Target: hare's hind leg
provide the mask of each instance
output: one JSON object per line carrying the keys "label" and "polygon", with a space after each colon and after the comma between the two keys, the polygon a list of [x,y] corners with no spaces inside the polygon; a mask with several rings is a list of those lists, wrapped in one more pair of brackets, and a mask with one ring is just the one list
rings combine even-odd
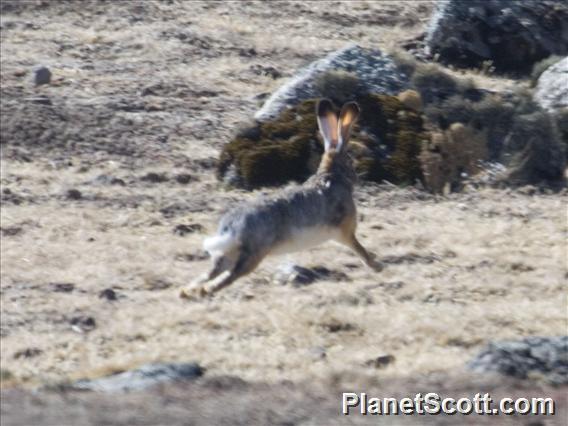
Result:
{"label": "hare's hind leg", "polygon": [[213,259],[213,265],[210,271],[200,276],[188,287],[181,288],[180,297],[185,298],[191,298],[196,295],[204,295],[203,284],[216,278],[224,272],[233,268],[235,260],[229,256],[221,255]]}
{"label": "hare's hind leg", "polygon": [[196,285],[203,284],[216,278],[222,273],[227,270],[231,269],[231,263],[233,263],[229,257],[223,255],[214,259],[212,269],[208,273],[203,276],[195,283]]}
{"label": "hare's hind leg", "polygon": [[265,256],[265,254],[252,254],[245,250],[240,253],[239,257],[228,275],[223,276],[220,280],[216,280],[203,286],[203,292],[206,294],[212,294],[230,285],[239,278],[253,271],[259,264]]}

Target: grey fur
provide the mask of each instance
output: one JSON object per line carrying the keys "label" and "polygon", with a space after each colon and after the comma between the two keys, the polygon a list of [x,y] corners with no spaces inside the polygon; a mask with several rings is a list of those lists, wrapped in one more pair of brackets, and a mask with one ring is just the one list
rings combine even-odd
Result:
{"label": "grey fur", "polygon": [[250,204],[242,205],[227,213],[221,220],[218,232],[220,234],[229,233],[238,240],[242,250],[256,250],[269,252],[271,248],[287,241],[291,235],[304,229],[319,226],[337,227],[347,216],[354,215],[356,210],[353,200],[353,184],[350,177],[337,174],[327,173],[321,174],[317,173],[303,185],[289,188],[273,197],[262,198]]}

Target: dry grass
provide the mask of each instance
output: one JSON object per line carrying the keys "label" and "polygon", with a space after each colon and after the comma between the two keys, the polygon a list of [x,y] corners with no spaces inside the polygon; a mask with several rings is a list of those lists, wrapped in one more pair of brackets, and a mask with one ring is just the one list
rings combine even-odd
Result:
{"label": "dry grass", "polygon": [[[365,268],[346,250],[331,244],[287,259],[305,266],[320,265],[346,272],[352,282],[318,282],[302,289],[271,283],[281,259],[270,259],[255,272],[212,300],[184,304],[177,296],[177,289],[208,267],[207,261],[186,262],[182,255],[198,252],[203,235],[174,236],[171,231],[177,222],[198,222],[210,231],[216,227],[213,211],[220,212],[229,200],[222,192],[207,211],[167,220],[156,210],[169,200],[192,197],[214,182],[201,182],[185,192],[161,185],[162,196],[156,196],[156,189],[136,189],[137,194],[155,194],[153,201],[135,208],[99,207],[96,203],[48,201],[40,205],[3,206],[2,228],[23,227],[22,234],[2,239],[2,321],[8,334],[2,340],[2,365],[23,381],[49,381],[108,366],[134,364],[154,360],[197,360],[215,374],[228,373],[255,380],[306,379],[357,368],[377,374],[363,363],[381,354],[393,354],[397,361],[380,373],[385,376],[435,372],[462,368],[467,359],[489,340],[562,333],[566,323],[562,286],[566,230],[563,210],[565,199],[551,195],[529,196],[490,190],[431,201],[415,201],[409,191],[380,192],[368,187],[361,195],[360,214],[363,218],[359,233],[367,246],[390,264],[380,275]],[[94,316],[98,328],[84,336],[71,331],[69,320],[76,315]],[[111,199],[128,190],[90,192],[92,188],[74,185],[85,194]],[[44,353],[26,360],[12,358],[16,352],[29,347],[38,347]],[[123,297],[113,303],[97,297],[100,291],[111,286]],[[50,283],[75,283],[72,293],[56,293]],[[61,181],[39,187],[46,193],[60,193]],[[328,355],[320,361],[311,353],[320,346]],[[32,169],[17,173],[33,181]]]}
{"label": "dry grass", "polygon": [[[485,190],[439,198],[419,197],[413,190],[360,187],[361,240],[388,264],[380,275],[361,266],[351,253],[331,244],[287,259],[304,266],[320,265],[347,273],[350,282],[319,281],[307,287],[280,286],[271,282],[282,259],[269,259],[256,272],[210,300],[188,303],[178,299],[178,289],[209,266],[198,257],[203,234],[173,235],[177,224],[199,223],[213,233],[217,216],[234,202],[256,195],[222,189],[209,170],[189,160],[215,158],[237,123],[251,117],[257,103],[251,97],[280,85],[282,81],[249,73],[251,63],[274,65],[286,76],[311,59],[354,40],[366,45],[383,47],[421,31],[432,3],[344,2],[335,10],[315,2],[279,4],[279,20],[269,17],[272,8],[262,1],[247,9],[236,3],[179,2],[174,10],[161,3],[144,2],[151,13],[142,22],[130,23],[124,8],[114,5],[92,25],[78,25],[96,9],[92,4],[60,15],[47,11],[3,16],[3,22],[16,21],[16,28],[2,33],[2,87],[24,87],[25,94],[43,93],[66,102],[113,101],[117,93],[135,96],[144,84],[167,83],[221,92],[204,100],[184,96],[175,110],[162,113],[170,139],[156,156],[133,159],[77,154],[70,165],[37,155],[29,164],[4,155],[1,165],[2,185],[24,200],[17,205],[4,193],[0,211],[2,230],[22,228],[2,235],[1,254],[2,369],[10,371],[18,383],[43,383],[154,360],[197,360],[213,375],[226,373],[254,380],[309,380],[355,370],[370,377],[404,376],[462,369],[466,361],[488,341],[530,335],[563,334],[566,329],[565,271],[566,249],[565,194],[538,194]],[[54,68],[55,86],[33,89],[13,74],[42,61]],[[169,182],[150,184],[139,179],[148,172],[190,173],[197,178],[186,185]],[[159,32],[189,29],[212,46],[200,50],[174,36],[160,39]],[[81,315],[94,317],[97,328],[83,335],[71,330],[71,318]],[[384,354],[394,355],[395,362],[379,372],[364,362]],[[120,112],[141,130],[151,125],[151,114]],[[103,173],[125,180],[126,186],[97,184],[92,180]],[[112,286],[120,297],[114,302],[99,298],[99,292]],[[18,351],[32,347],[43,351],[33,358],[13,358]],[[74,290],[68,293],[54,291],[54,283],[74,283]],[[22,24],[32,16],[44,24],[38,32]],[[239,56],[238,49],[254,47],[259,55],[251,59]],[[68,200],[65,195],[70,188],[81,190],[83,200]],[[386,19],[390,16],[397,24],[372,24],[364,19]],[[492,85],[503,87],[503,80],[478,76]],[[73,47],[56,54],[61,40]],[[94,70],[84,66],[86,59],[96,60]],[[219,15],[229,24],[220,30]],[[349,14],[361,18],[349,24]],[[405,27],[406,16],[416,25]],[[108,43],[123,50],[113,52]]]}

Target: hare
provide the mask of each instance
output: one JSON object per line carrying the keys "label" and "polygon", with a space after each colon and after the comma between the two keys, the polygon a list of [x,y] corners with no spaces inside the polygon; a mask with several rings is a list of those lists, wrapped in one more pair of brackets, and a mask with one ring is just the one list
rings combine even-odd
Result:
{"label": "hare", "polygon": [[313,247],[329,240],[334,240],[352,249],[364,263],[378,272],[383,268],[360,243],[355,236],[357,221],[353,192],[356,175],[346,149],[352,127],[361,111],[355,101],[344,104],[338,117],[330,100],[323,99],[318,102],[316,109],[319,130],[323,138],[325,151],[317,172],[302,185],[282,190],[271,197],[264,197],[231,210],[221,219],[216,236],[205,239],[203,247],[212,256],[213,268],[191,287],[182,289],[180,296],[189,298],[212,294],[231,284],[239,278],[253,271],[267,255],[288,253]]}

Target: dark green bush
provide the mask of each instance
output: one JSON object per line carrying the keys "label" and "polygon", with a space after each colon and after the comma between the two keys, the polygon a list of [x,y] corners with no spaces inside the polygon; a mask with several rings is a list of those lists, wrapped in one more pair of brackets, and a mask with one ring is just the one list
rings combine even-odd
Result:
{"label": "dark green bush", "polygon": [[[307,100],[295,107],[285,111],[275,120],[246,128],[239,132],[235,138],[224,147],[218,164],[218,177],[234,185],[250,189],[265,186],[280,185],[289,181],[302,182],[315,172],[323,151],[323,147],[318,135],[315,108],[316,100]],[[419,156],[422,142],[429,137],[424,131],[422,119],[419,113],[404,105],[396,96],[369,94],[360,94],[356,99],[361,108],[361,115],[352,133],[352,140],[347,149],[354,160],[354,167],[360,178],[379,182],[385,180],[398,184],[412,184],[422,177]]]}

